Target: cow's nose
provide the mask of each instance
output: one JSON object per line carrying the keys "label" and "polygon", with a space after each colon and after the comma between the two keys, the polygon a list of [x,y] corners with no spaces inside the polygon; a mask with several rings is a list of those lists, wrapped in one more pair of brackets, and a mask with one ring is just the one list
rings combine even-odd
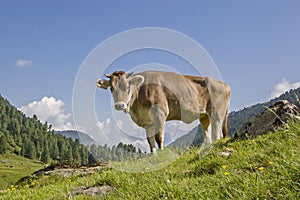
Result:
{"label": "cow's nose", "polygon": [[124,110],[128,107],[127,106],[124,102],[119,102],[115,103],[115,109],[118,110]]}

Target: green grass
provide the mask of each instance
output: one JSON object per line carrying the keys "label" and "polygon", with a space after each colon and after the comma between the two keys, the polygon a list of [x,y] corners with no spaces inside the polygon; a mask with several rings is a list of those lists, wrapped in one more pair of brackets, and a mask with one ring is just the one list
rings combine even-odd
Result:
{"label": "green grass", "polygon": [[[279,131],[258,137],[251,140],[235,141],[227,139],[223,139],[217,142],[212,150],[204,157],[199,158],[199,149],[193,148],[186,152],[173,162],[166,166],[164,165],[155,168],[160,170],[152,171],[154,166],[145,167],[145,163],[152,163],[152,165],[158,165],[164,163],[163,159],[170,158],[170,150],[165,150],[154,156],[149,155],[149,157],[139,163],[126,161],[121,164],[113,163],[116,166],[123,166],[128,169],[132,166],[139,166],[134,169],[142,170],[140,173],[131,173],[115,169],[108,169],[103,172],[94,174],[87,176],[75,176],[66,178],[55,176],[42,176],[37,178],[33,177],[26,182],[20,184],[0,194],[0,199],[96,199],[98,198],[85,195],[72,195],[71,191],[78,186],[93,186],[108,185],[114,188],[112,192],[104,198],[107,199],[221,199],[300,199],[300,125],[291,125],[290,130]],[[231,155],[227,157],[220,156],[219,153],[224,151],[231,151]]]}
{"label": "green grass", "polygon": [[38,161],[31,160],[14,154],[0,154],[0,190],[6,189],[8,187],[15,184],[18,180],[25,176],[27,176],[36,171],[43,168],[43,165]]}

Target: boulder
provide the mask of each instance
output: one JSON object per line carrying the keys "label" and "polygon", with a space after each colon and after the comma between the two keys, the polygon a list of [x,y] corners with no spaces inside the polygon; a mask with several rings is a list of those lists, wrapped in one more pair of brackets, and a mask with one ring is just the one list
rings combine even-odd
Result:
{"label": "boulder", "polygon": [[242,139],[255,137],[259,135],[265,134],[272,131],[280,129],[286,128],[291,120],[297,121],[300,122],[300,110],[298,107],[291,103],[286,100],[282,100],[277,102],[273,105],[266,109],[265,111],[258,115],[252,118],[241,127],[234,136],[236,138],[244,138]]}

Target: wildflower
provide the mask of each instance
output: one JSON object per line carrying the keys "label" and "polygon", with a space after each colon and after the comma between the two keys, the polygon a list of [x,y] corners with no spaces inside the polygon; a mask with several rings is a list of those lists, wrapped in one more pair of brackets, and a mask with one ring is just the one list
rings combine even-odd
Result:
{"label": "wildflower", "polygon": [[221,169],[225,169],[223,170],[227,169],[227,166],[225,165],[220,166],[223,168]]}
{"label": "wildflower", "polygon": [[274,163],[271,161],[269,161],[269,164],[272,165]]}
{"label": "wildflower", "polygon": [[258,170],[262,171],[265,170],[265,167],[261,166],[263,167],[259,167]]}
{"label": "wildflower", "polygon": [[10,190],[10,191],[14,191],[16,189],[14,185],[11,185]]}
{"label": "wildflower", "polygon": [[230,172],[224,172],[224,176],[225,174],[226,176],[230,174]]}

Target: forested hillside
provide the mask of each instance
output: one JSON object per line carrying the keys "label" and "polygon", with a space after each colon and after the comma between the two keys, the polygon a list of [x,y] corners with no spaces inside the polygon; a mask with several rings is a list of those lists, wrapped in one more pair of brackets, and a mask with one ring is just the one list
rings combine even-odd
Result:
{"label": "forested hillside", "polygon": [[0,154],[8,153],[12,153],[23,156],[27,158],[39,160],[45,163],[63,163],[72,164],[70,163],[87,164],[94,161],[93,156],[90,155],[88,148],[81,144],[78,139],[74,140],[65,137],[61,135],[55,134],[50,125],[41,123],[35,115],[31,118],[27,117],[8,102],[7,100],[0,96]]}
{"label": "forested hillside", "polygon": [[[75,131],[71,131],[55,132],[48,123],[41,123],[35,115],[31,118],[26,116],[20,111],[10,104],[7,100],[0,96],[0,154],[13,153],[31,159],[41,160],[43,163],[56,164],[62,164],[91,165],[95,164],[98,160],[102,162],[107,162],[111,160],[119,161],[129,157],[138,156],[142,156],[143,154],[140,149],[136,149],[133,145],[120,143],[111,147],[106,145],[102,146],[97,146],[95,141],[86,134]],[[89,145],[87,146],[80,143],[80,136],[84,144]]]}

